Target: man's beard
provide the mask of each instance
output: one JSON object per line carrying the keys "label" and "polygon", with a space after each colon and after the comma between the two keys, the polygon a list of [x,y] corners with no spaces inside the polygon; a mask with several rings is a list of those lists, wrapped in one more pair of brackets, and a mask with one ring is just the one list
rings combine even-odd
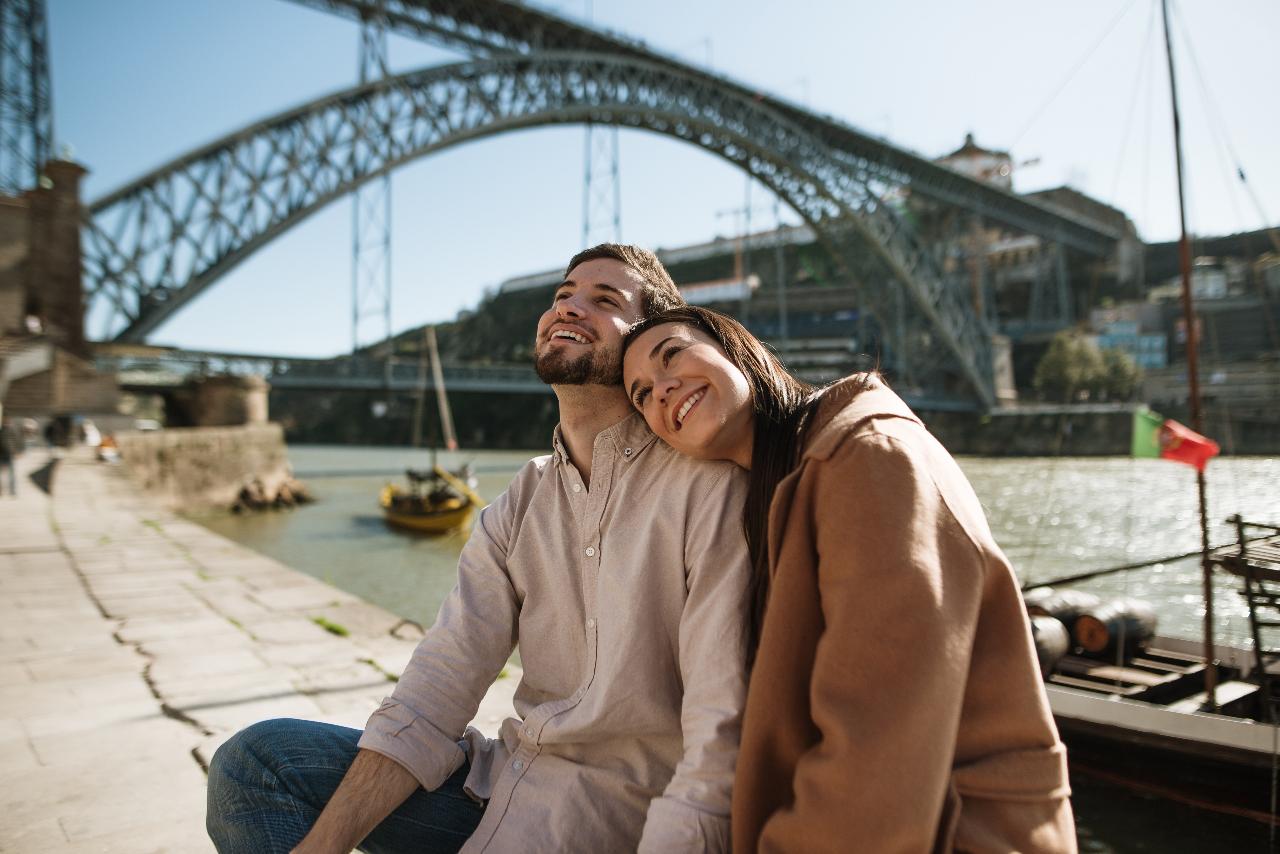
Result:
{"label": "man's beard", "polygon": [[621,355],[615,350],[605,351],[594,351],[570,358],[562,349],[548,351],[538,355],[535,361],[535,369],[539,379],[548,384],[571,385],[622,385]]}

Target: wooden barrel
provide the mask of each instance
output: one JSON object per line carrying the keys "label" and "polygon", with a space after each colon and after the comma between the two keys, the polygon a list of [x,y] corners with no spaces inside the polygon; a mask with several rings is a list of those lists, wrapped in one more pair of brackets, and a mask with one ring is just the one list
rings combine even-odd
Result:
{"label": "wooden barrel", "polygon": [[1090,654],[1113,656],[1121,649],[1126,659],[1146,645],[1155,634],[1157,619],[1153,608],[1148,602],[1130,598],[1118,598],[1106,602],[1079,615],[1072,630],[1075,644]]}
{"label": "wooden barrel", "polygon": [[1036,587],[1022,592],[1024,602],[1029,614],[1034,615],[1038,614],[1042,616],[1046,615],[1039,608],[1040,604],[1047,599],[1056,595],[1056,591],[1051,587]]}
{"label": "wooden barrel", "polygon": [[1073,631],[1076,620],[1080,615],[1101,605],[1101,600],[1097,595],[1075,590],[1062,590],[1042,599],[1034,604],[1028,604],[1028,613],[1032,616],[1051,616],[1062,622],[1069,632]]}
{"label": "wooden barrel", "polygon": [[1068,631],[1061,621],[1052,616],[1031,616],[1031,629],[1037,657],[1042,677],[1047,679],[1067,652],[1070,644]]}

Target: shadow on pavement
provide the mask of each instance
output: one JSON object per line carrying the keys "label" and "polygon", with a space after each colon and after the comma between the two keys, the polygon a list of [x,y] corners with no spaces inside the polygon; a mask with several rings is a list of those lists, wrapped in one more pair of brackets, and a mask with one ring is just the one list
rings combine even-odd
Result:
{"label": "shadow on pavement", "polygon": [[54,472],[59,461],[58,459],[51,459],[44,466],[30,473],[29,478],[40,490],[47,494],[51,494],[52,488],[52,483]]}

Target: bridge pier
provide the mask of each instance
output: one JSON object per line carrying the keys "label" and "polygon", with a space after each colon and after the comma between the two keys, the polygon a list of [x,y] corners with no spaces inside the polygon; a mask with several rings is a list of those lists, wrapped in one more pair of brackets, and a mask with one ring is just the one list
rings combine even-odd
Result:
{"label": "bridge pier", "polygon": [[82,281],[80,180],[88,171],[77,163],[56,160],[45,163],[41,185],[16,198],[7,199],[0,210],[0,295],[0,334],[43,332],[53,344],[83,359],[88,353],[84,331],[85,300]]}
{"label": "bridge pier", "polygon": [[242,376],[220,375],[191,379],[184,388],[173,394],[167,420],[171,426],[213,427],[262,425],[267,423],[269,384],[262,378],[254,375]]}

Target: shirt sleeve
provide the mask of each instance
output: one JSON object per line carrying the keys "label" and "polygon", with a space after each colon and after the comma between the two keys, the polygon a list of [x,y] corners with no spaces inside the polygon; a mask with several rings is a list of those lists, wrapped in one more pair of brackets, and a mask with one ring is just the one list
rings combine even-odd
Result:
{"label": "shirt sleeve", "polygon": [[[859,849],[882,852],[931,851],[948,792],[971,649],[977,628],[985,570],[984,558],[951,514],[921,458],[891,438],[877,435],[846,440],[828,459],[810,461],[812,518],[788,520],[787,527],[809,525],[815,536],[818,584],[824,628],[817,644],[810,686],[811,715],[819,740],[798,759],[793,782],[794,803],[770,816],[762,828],[759,851],[789,850],[788,840],[803,838],[812,851],[845,851],[853,839]],[[911,805],[911,820],[904,820],[904,804]]]}
{"label": "shirt sleeve", "polygon": [[651,801],[639,847],[641,854],[669,854],[676,851],[721,852],[729,850],[729,810],[746,690],[745,655],[747,587],[751,568],[741,522],[747,480],[742,470],[728,467],[707,493],[692,500],[685,546],[688,593],[679,624],[679,666],[684,689],[681,712],[684,753],[662,795]]}
{"label": "shirt sleeve", "polygon": [[513,526],[511,489],[482,510],[459,560],[458,583],[442,605],[435,622],[419,644],[393,692],[372,715],[357,746],[382,754],[404,766],[428,792],[437,788],[463,763],[464,755],[458,743],[486,693],[515,648],[518,628],[519,600],[506,569],[507,546]]}

